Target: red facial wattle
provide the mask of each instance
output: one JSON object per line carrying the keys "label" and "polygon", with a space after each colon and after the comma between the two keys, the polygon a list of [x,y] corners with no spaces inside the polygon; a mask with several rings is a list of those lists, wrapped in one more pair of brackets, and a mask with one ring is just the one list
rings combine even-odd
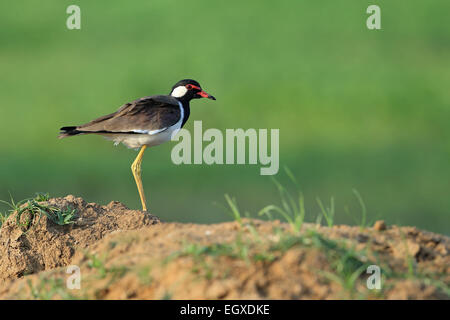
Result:
{"label": "red facial wattle", "polygon": [[185,87],[189,90],[190,90],[194,89],[199,90],[196,94],[204,98],[208,98],[214,100],[216,100],[217,99],[213,96],[204,91],[199,87],[191,84],[189,84]]}

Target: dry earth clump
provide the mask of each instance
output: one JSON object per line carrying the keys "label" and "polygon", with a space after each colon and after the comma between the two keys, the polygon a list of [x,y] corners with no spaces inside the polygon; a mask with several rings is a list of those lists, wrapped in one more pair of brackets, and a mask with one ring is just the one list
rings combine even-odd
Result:
{"label": "dry earth clump", "polygon": [[7,279],[18,278],[41,271],[68,265],[77,249],[86,248],[101,239],[106,235],[117,230],[131,230],[157,223],[159,219],[155,217],[136,210],[130,210],[118,202],[111,202],[106,207],[93,203],[87,203],[82,199],[70,195],[63,198],[56,198],[50,199],[42,204],[64,209],[71,208],[76,210],[73,223],[61,226],[56,224],[46,215],[31,216],[27,211],[24,216],[28,214],[26,218],[32,220],[25,229],[16,218],[13,213],[2,226],[0,230],[0,281]]}

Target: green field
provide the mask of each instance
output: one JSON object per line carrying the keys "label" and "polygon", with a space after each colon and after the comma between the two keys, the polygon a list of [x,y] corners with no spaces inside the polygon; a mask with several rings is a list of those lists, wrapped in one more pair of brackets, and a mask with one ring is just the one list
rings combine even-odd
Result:
{"label": "green field", "polygon": [[[297,178],[305,197],[308,213],[306,220],[313,221],[319,212],[316,197],[327,203],[333,195],[336,202],[336,223],[352,223],[361,210],[351,189],[357,189],[364,199],[370,220],[379,219],[402,225],[413,225],[436,232],[450,234],[450,89],[450,29],[448,24],[449,0],[417,1],[384,0],[370,1],[208,1],[60,1],[2,1],[0,5],[0,199],[8,199],[10,193],[18,200],[39,191],[48,192],[53,196],[72,194],[103,204],[113,200],[120,201],[133,208],[141,208],[130,166],[137,153],[93,135],[61,140],[56,139],[60,126],[81,124],[101,115],[115,111],[121,104],[142,96],[167,93],[176,81],[187,77],[197,79],[205,90],[217,97],[217,101],[193,101],[187,129],[192,130],[194,120],[203,120],[203,128],[280,128],[280,172],[276,178],[288,187],[289,181],[282,168],[288,166]],[[220,208],[225,204],[224,193],[235,196],[241,208],[254,214],[265,205],[279,202],[277,191],[269,176],[259,176],[259,165],[173,165],[169,157],[174,142],[147,150],[143,164],[143,180],[151,212],[167,221],[214,222],[232,219]],[[382,14],[382,30],[371,31],[366,28],[366,7],[378,3]],[[66,9],[71,3],[81,6],[82,30],[67,30]]]}

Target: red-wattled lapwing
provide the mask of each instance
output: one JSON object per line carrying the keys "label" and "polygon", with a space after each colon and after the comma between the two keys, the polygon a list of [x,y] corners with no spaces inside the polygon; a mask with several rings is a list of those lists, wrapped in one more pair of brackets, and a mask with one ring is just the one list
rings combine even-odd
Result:
{"label": "red-wattled lapwing", "polygon": [[114,141],[116,145],[122,143],[130,148],[140,149],[138,155],[132,164],[131,169],[136,182],[142,205],[144,211],[147,211],[146,201],[142,184],[141,175],[141,164],[144,152],[147,146],[153,146],[158,145],[171,139],[172,134],[176,134],[183,126],[186,122],[190,114],[190,100],[200,98],[208,98],[216,101],[214,97],[203,91],[199,83],[194,80],[186,79],[178,82],[173,86],[170,95],[158,95],[141,98],[129,103],[125,104],[114,113],[103,116],[83,125],[77,126],[62,127],[59,137],[60,138],[84,134],[98,134]]}

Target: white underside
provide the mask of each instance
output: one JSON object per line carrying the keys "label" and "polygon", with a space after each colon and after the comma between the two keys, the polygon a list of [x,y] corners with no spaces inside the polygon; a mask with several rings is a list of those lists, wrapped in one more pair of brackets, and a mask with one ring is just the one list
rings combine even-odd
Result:
{"label": "white underside", "polygon": [[122,134],[118,133],[110,134],[101,134],[106,138],[114,141],[115,145],[122,143],[129,148],[137,149],[145,145],[148,146],[155,146],[163,143],[167,141],[171,140],[172,135],[175,135],[180,130],[184,116],[184,110],[182,104],[178,102],[180,109],[180,120],[175,124],[169,127],[156,130],[148,131],[140,129],[132,130],[137,133],[131,134]]}

